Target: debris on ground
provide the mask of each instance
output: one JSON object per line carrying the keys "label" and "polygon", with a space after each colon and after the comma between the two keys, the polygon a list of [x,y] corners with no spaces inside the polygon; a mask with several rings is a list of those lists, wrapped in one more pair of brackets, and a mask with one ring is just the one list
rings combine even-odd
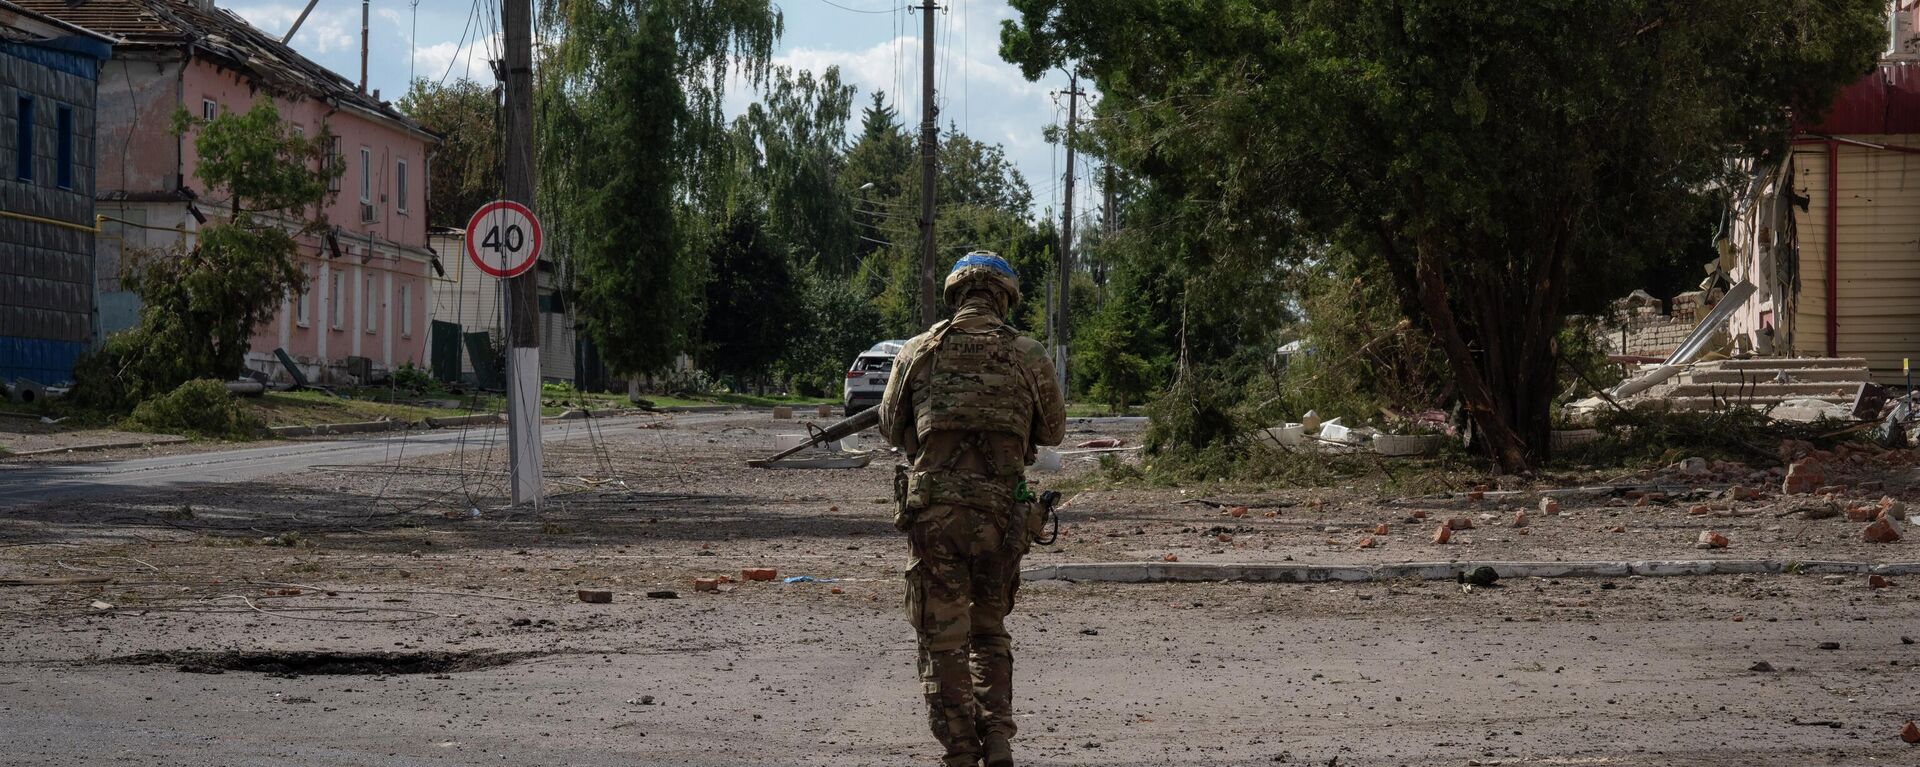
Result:
{"label": "debris on ground", "polygon": [[1920,725],[1916,725],[1915,721],[1909,720],[1905,724],[1900,734],[1901,739],[1905,742],[1911,744],[1920,744]]}
{"label": "debris on ground", "polygon": [[1771,673],[1776,669],[1769,663],[1765,661],[1759,661],[1752,665],[1748,670],[1752,672]]}
{"label": "debris on ground", "polygon": [[578,598],[582,603],[601,604],[611,603],[613,599],[613,592],[606,590],[581,589],[577,591]]}
{"label": "debris on ground", "polygon": [[1890,579],[1882,575],[1875,574],[1869,576],[1868,583],[1870,589],[1883,589],[1892,587],[1894,584]]}
{"label": "debris on ground", "polygon": [[1447,544],[1451,539],[1451,529],[1447,523],[1442,523],[1436,530],[1433,535],[1432,541],[1436,544]]}
{"label": "debris on ground", "polygon": [[1486,587],[1494,585],[1500,577],[1494,568],[1487,566],[1478,566],[1469,571],[1458,573],[1456,577],[1456,582],[1481,587]]}
{"label": "debris on ground", "polygon": [[1875,521],[1864,530],[1862,536],[1863,540],[1869,543],[1891,543],[1899,541],[1901,536],[1896,525],[1890,519],[1882,518]]}
{"label": "debris on ground", "polygon": [[1710,530],[1701,532],[1695,545],[1699,549],[1714,549],[1727,548],[1729,544],[1728,537]]}
{"label": "debris on ground", "polygon": [[742,570],[741,577],[743,581],[771,581],[776,579],[777,575],[777,570],[773,568],[746,568]]}

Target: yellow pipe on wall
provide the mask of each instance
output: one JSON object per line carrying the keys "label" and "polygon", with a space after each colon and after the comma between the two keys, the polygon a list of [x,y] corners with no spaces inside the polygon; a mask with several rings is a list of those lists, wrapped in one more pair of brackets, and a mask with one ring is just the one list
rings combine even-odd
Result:
{"label": "yellow pipe on wall", "polygon": [[[0,210],[0,217],[4,217],[32,222],[57,226],[74,230],[97,234],[101,230],[96,226],[89,226],[65,221],[9,211]],[[95,217],[97,222],[99,217]]]}

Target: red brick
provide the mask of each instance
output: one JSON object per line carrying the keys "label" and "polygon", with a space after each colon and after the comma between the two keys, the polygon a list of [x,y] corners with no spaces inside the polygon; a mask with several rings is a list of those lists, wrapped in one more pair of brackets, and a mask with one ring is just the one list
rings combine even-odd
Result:
{"label": "red brick", "polygon": [[1729,540],[1724,535],[1711,531],[1703,531],[1700,535],[1697,542],[1696,547],[1714,549],[1727,548],[1729,544]]}
{"label": "red brick", "polygon": [[1510,526],[1517,528],[1525,528],[1529,526],[1530,521],[1525,511],[1517,511],[1514,516]]}
{"label": "red brick", "polygon": [[1474,523],[1472,519],[1467,517],[1452,517],[1445,521],[1444,526],[1456,530],[1469,530],[1474,529]]}
{"label": "red brick", "polygon": [[1542,498],[1539,505],[1540,512],[1544,515],[1554,515],[1559,513],[1561,508],[1559,503],[1556,499],[1548,497],[1549,498]]}
{"label": "red brick", "polygon": [[1446,524],[1440,524],[1434,533],[1432,539],[1434,544],[1445,544],[1449,542],[1451,537],[1451,528]]}
{"label": "red brick", "polygon": [[1387,535],[1389,532],[1389,527],[1386,523],[1382,523],[1375,526],[1373,533],[1376,535]]}
{"label": "red brick", "polygon": [[1884,518],[1875,521],[1864,530],[1862,536],[1864,541],[1872,543],[1891,543],[1900,540],[1901,536],[1896,525],[1890,520]]}
{"label": "red brick", "polygon": [[746,581],[773,581],[777,576],[777,570],[773,568],[747,568],[742,570],[742,579]]}
{"label": "red brick", "polygon": [[1909,720],[1905,724],[1900,734],[1901,739],[1905,742],[1911,744],[1920,744],[1920,725],[1916,725],[1915,721]]}
{"label": "red brick", "polygon": [[1875,574],[1869,576],[1868,584],[1871,589],[1882,589],[1891,587],[1895,584],[1889,579],[1882,575]]}
{"label": "red brick", "polygon": [[718,587],[720,583],[718,579],[710,578],[696,578],[693,582],[693,587],[696,592],[713,592],[718,591]]}

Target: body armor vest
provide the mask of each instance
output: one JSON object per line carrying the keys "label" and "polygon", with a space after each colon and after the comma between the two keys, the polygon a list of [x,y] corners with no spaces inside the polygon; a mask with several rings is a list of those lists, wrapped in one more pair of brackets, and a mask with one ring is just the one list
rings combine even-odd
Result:
{"label": "body armor vest", "polygon": [[924,442],[934,432],[979,432],[1012,435],[1023,443],[1029,437],[1036,396],[1023,374],[1016,345],[1019,335],[1005,326],[983,333],[963,332],[945,323],[934,330],[934,340],[925,358],[918,363],[926,368],[925,386],[915,388],[914,405],[916,432]]}

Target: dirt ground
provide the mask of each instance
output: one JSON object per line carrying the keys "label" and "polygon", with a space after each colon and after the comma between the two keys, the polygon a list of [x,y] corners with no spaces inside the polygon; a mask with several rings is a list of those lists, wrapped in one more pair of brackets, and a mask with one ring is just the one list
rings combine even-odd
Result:
{"label": "dirt ground", "polygon": [[[501,445],[362,466],[333,466],[256,481],[0,511],[0,753],[5,764],[282,765],[891,765],[936,763],[913,678],[913,639],[900,612],[905,545],[890,523],[888,459],[854,471],[763,471],[744,467],[796,424],[740,415],[649,419],[548,451],[552,504],[539,512],[502,510]],[[1491,589],[1421,581],[1310,585],[1025,583],[1015,615],[1021,763],[1048,765],[1815,765],[1916,764],[1920,748],[1900,742],[1899,727],[1920,711],[1920,576],[1871,590],[1862,576],[1510,579]],[[1639,506],[1625,494],[1565,499],[1560,514],[1541,514],[1532,495],[1402,500],[1359,490],[1228,487],[1089,490],[1065,507],[1061,540],[1030,555],[1029,563],[1154,560],[1315,563],[1716,558],[1913,562],[1912,541],[1866,545],[1846,518],[1810,520],[1771,496],[1693,514],[1729,477],[1693,477],[1702,490]],[[1851,468],[1854,496],[1912,499],[1912,468],[1861,461]],[[813,581],[729,583],[719,592],[694,592],[691,580],[765,566]],[[1131,423],[1077,422],[1070,440],[1137,436]],[[1437,520],[1464,515],[1477,523],[1443,547],[1429,542]],[[1083,486],[1093,458],[1075,457],[1047,482]],[[1709,527],[1729,537],[1729,549],[1694,550],[1696,536]],[[612,590],[611,604],[580,603],[580,588]],[[1506,524],[1519,507],[1534,516],[1525,535]]]}

